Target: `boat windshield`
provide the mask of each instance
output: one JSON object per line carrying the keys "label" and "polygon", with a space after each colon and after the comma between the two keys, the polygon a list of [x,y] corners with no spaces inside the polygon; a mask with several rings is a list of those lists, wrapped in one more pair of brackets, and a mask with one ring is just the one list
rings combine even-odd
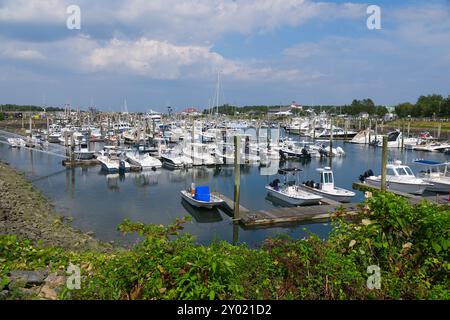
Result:
{"label": "boat windshield", "polygon": [[404,168],[408,175],[413,176],[414,176],[414,175],[412,171],[409,167],[406,167]]}
{"label": "boat windshield", "polygon": [[413,174],[410,168],[408,167],[399,167],[401,168],[397,168],[396,170],[399,176],[406,176],[410,175],[412,176]]}

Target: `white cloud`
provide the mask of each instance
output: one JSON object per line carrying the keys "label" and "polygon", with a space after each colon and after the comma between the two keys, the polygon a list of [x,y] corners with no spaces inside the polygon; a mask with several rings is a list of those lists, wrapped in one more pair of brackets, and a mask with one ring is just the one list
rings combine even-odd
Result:
{"label": "white cloud", "polygon": [[21,49],[9,47],[0,52],[0,56],[12,59],[25,60],[43,60],[47,57],[40,52],[36,50],[28,49]]}

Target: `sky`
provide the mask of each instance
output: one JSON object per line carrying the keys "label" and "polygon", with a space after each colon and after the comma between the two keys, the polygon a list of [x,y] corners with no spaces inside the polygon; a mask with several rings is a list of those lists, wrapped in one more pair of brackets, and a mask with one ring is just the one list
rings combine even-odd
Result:
{"label": "sky", "polygon": [[[0,104],[8,103],[59,106],[67,104],[84,109],[90,106],[107,111],[122,111],[125,98],[130,112],[154,110],[165,111],[169,105],[175,112],[192,105],[201,109],[216,104],[217,77],[220,73],[219,104],[248,105],[285,105],[295,101],[304,105],[332,105],[349,104],[354,99],[372,98],[377,104],[390,105],[408,101],[415,102],[419,96],[436,93],[450,96],[450,0],[409,1],[405,0],[343,1],[283,0],[15,0],[0,0]],[[381,29],[368,29],[368,5],[378,5],[381,10]],[[71,4],[80,7],[80,29],[69,29],[66,24],[72,12],[66,13]]]}

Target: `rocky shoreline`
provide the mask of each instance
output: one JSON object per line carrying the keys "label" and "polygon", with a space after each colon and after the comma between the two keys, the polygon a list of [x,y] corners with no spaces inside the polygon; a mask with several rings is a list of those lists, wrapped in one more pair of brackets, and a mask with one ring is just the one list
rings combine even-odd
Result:
{"label": "rocky shoreline", "polygon": [[90,235],[79,231],[71,227],[63,216],[58,214],[51,203],[27,180],[23,173],[13,169],[6,163],[0,162],[0,235],[16,235],[19,240],[28,240],[32,243],[41,243],[45,246],[50,246],[59,247],[70,250],[99,250],[104,251],[111,248],[110,244],[101,242]]}

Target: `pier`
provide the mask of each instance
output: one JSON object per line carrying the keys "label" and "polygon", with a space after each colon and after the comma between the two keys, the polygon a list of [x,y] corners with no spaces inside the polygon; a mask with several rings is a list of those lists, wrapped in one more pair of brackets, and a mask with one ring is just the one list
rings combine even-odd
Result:
{"label": "pier", "polygon": [[[243,227],[252,228],[263,228],[282,225],[305,222],[322,222],[329,221],[334,215],[335,217],[337,211],[345,210],[348,215],[355,214],[358,204],[356,203],[350,203],[344,204],[328,199],[323,199],[320,205],[279,208],[267,210],[255,210],[253,211],[241,205],[240,206],[240,217],[238,220]],[[215,195],[223,199],[224,202],[220,209],[232,217],[234,201],[226,196],[216,192]]]}

